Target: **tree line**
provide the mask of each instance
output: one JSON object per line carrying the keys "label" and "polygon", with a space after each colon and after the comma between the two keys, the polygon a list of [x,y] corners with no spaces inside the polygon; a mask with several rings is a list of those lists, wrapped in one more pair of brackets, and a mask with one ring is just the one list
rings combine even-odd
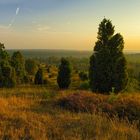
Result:
{"label": "tree line", "polygon": [[[90,64],[88,77],[86,73],[79,73],[79,77],[80,76],[82,80],[87,79],[89,79],[89,84],[90,88],[93,92],[102,93],[107,93],[107,94],[113,91],[113,92],[117,93],[124,90],[126,88],[128,81],[127,63],[123,53],[124,43],[123,37],[120,33],[115,34],[114,26],[113,26],[111,21],[105,18],[104,18],[100,24],[99,25],[97,38],[97,42],[95,44],[94,50],[89,62]],[[0,44],[0,87],[13,87],[17,84],[20,84],[25,83],[29,80],[33,80],[34,84],[39,85],[41,85],[45,83],[44,78],[44,72],[41,66],[41,64],[37,64],[34,60],[31,59],[25,60],[21,53],[19,51],[12,53],[14,54],[10,57],[8,53],[7,53],[5,49],[4,44]],[[57,82],[60,89],[67,89],[71,83],[71,75],[72,69],[70,63],[66,58],[62,58],[61,60],[61,64],[59,65],[58,70]],[[30,76],[34,74],[34,77]]]}

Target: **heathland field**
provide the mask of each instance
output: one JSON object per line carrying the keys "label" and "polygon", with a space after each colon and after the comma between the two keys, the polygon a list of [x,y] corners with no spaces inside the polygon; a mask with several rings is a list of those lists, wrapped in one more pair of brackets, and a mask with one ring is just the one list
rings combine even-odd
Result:
{"label": "heathland field", "polygon": [[[120,92],[116,94],[113,89],[109,92],[104,94],[99,92],[98,93],[92,92],[90,88],[88,75],[89,65],[89,59],[84,52],[78,57],[68,55],[68,53],[61,51],[55,57],[51,55],[47,57],[36,57],[29,51],[30,57],[24,56],[19,52],[14,52],[10,58],[6,51],[2,49],[2,54],[6,55],[1,62],[0,98],[0,139],[5,140],[140,140],[140,100],[139,73],[140,67],[139,54],[126,54],[128,74],[129,77],[127,86]],[[65,66],[60,66],[60,56],[63,56],[62,52],[67,55],[66,59],[61,59],[61,64],[71,66],[66,70],[72,74],[66,73]],[[69,87],[62,89],[60,83],[65,85],[70,78],[71,80]],[[58,82],[58,74],[60,78]],[[67,76],[68,80],[64,80]],[[75,52],[68,52],[71,54]],[[42,54],[37,56],[43,56]],[[61,68],[62,72],[59,72]],[[64,84],[63,81],[67,81]]]}
{"label": "heathland field", "polygon": [[44,140],[96,140],[139,140],[140,138],[139,126],[140,110],[140,94],[138,93],[129,94],[107,95],[94,94],[89,91],[71,90],[49,90],[45,87],[38,86],[24,86],[11,89],[0,89],[0,128],[0,139],[7,140]]}
{"label": "heathland field", "polygon": [[[42,1],[28,0],[0,0],[0,68],[0,140],[140,140],[140,48],[139,50],[140,42],[140,17],[140,0],[129,0],[125,1],[119,0],[66,0],[46,0]],[[99,19],[101,21],[98,26]]]}

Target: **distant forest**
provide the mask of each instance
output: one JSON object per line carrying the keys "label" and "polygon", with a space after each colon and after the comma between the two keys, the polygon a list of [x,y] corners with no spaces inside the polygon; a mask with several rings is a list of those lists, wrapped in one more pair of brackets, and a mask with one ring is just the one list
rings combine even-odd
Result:
{"label": "distant forest", "polygon": [[[28,58],[40,58],[44,59],[46,58],[55,56],[56,57],[75,57],[80,58],[84,57],[89,58],[91,55],[93,51],[85,51],[87,50],[83,51],[83,50],[80,51],[76,50],[78,51],[74,50],[53,50],[49,49],[51,50],[47,49],[24,49],[19,51],[25,56],[23,57]],[[140,61],[140,51],[138,52],[134,51],[130,52],[132,51],[128,51],[124,52],[129,59],[130,61],[132,57],[132,59],[139,59]],[[12,55],[14,53],[12,52],[18,51],[20,50],[16,49],[12,49],[10,50],[11,49],[7,50],[8,53]]]}

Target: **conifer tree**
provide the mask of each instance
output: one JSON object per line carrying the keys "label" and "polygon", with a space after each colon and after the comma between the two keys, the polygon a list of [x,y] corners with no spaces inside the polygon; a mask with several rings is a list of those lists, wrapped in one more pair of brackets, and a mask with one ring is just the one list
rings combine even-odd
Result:
{"label": "conifer tree", "polygon": [[102,93],[108,93],[112,91],[113,88],[116,93],[117,93],[121,91],[126,87],[128,79],[127,73],[126,60],[123,53],[124,43],[123,37],[119,33],[115,34],[114,33],[114,27],[111,22],[110,20],[104,19],[103,20],[99,26],[97,39],[98,39],[95,45],[93,54],[90,58],[90,65],[89,72],[90,86],[92,90],[92,91]]}
{"label": "conifer tree", "polygon": [[69,61],[64,58],[62,58],[61,61],[61,63],[59,67],[57,79],[57,82],[60,89],[67,89],[69,86],[71,82],[71,69]]}
{"label": "conifer tree", "polygon": [[16,84],[16,77],[15,70],[12,66],[11,68],[10,61],[10,57],[6,50],[5,51],[5,47],[4,44],[0,43],[0,87],[14,87]]}
{"label": "conifer tree", "polygon": [[16,51],[18,52],[14,52],[11,58],[11,64],[13,68],[14,66],[16,73],[17,77],[17,81],[19,84],[24,82],[24,78],[26,74],[25,71],[25,63],[24,56],[20,53],[22,52]]}

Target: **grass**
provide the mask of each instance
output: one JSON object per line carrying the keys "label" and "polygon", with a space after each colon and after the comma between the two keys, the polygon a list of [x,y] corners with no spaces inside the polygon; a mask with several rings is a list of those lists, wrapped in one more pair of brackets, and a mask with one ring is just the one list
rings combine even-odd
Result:
{"label": "grass", "polygon": [[[70,90],[66,91],[62,91],[48,90],[44,87],[19,87],[21,88],[9,89],[0,89],[0,139],[5,140],[140,140],[140,133],[137,127],[137,123],[135,122],[131,123],[127,120],[121,120],[116,117],[111,118],[107,115],[101,113],[95,114],[97,113],[77,112],[73,112],[69,110],[64,109],[56,104],[59,100],[68,97],[74,93],[75,91]],[[118,98],[125,99],[133,98],[134,100],[138,101],[140,97],[137,93],[133,95],[131,94],[129,95],[119,95]],[[102,95],[93,95],[89,91],[85,97],[98,96]],[[76,91],[80,94],[84,94],[82,93],[86,91]],[[99,97],[102,99],[103,97]]]}

